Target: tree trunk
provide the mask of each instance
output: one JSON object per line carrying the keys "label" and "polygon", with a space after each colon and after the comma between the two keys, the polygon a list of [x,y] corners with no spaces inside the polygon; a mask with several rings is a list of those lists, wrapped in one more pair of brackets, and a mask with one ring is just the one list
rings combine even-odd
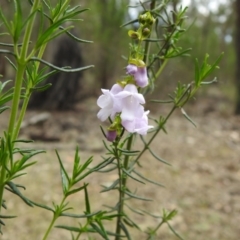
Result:
{"label": "tree trunk", "polygon": [[236,80],[237,98],[237,102],[235,110],[235,113],[239,115],[240,113],[240,0],[236,0],[235,4],[236,12],[236,23],[235,27],[236,35],[235,41],[236,47]]}
{"label": "tree trunk", "polygon": [[[70,109],[75,104],[78,99],[77,98],[81,89],[80,80],[82,73],[78,72],[70,73],[58,72],[57,74],[53,75],[46,80],[43,85],[50,83],[53,85],[45,91],[41,92],[37,92],[33,93],[32,98],[29,105],[30,108],[42,108],[50,110],[63,110]],[[83,66],[81,52],[80,48],[78,43],[66,35],[64,35],[55,42],[56,46],[55,52],[53,55],[53,65],[60,67],[70,66],[72,68],[78,68]]]}

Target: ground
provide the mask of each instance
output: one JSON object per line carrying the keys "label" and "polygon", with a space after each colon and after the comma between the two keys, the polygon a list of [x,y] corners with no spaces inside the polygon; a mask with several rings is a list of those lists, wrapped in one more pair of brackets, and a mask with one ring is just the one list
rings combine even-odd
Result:
{"label": "ground", "polygon": [[[131,188],[138,190],[138,194],[155,200],[151,202],[136,201],[128,203],[136,209],[140,208],[156,215],[161,215],[163,208],[169,210],[178,209],[178,215],[170,222],[174,228],[184,239],[193,240],[238,240],[240,236],[240,131],[240,118],[235,116],[211,109],[208,104],[204,106],[196,104],[190,107],[188,112],[195,121],[197,128],[184,119],[180,112],[176,112],[167,124],[168,135],[161,133],[154,142],[152,147],[156,154],[170,162],[171,166],[163,164],[152,157],[148,152],[141,159],[142,168],[138,169],[143,175],[163,184],[165,188],[149,184],[143,185],[130,182]],[[90,99],[77,106],[75,111],[61,112],[40,112],[34,111],[28,112],[20,134],[21,138],[31,138],[36,141],[31,145],[38,149],[46,149],[47,153],[34,157],[38,162],[27,174],[19,179],[20,183],[26,186],[25,195],[35,201],[51,206],[53,201],[59,202],[62,196],[61,191],[59,169],[55,149],[57,149],[67,169],[71,171],[74,155],[75,147],[79,145],[81,158],[83,161],[94,155],[92,166],[98,163],[104,152],[101,133],[96,115],[95,99]],[[7,201],[8,210],[7,214],[19,215],[16,219],[6,220],[1,240],[15,240],[42,239],[42,234],[46,229],[51,218],[51,213],[35,207],[31,209],[15,196],[7,193],[5,197]],[[93,211],[98,210],[104,205],[114,205],[114,193],[100,193],[102,185],[108,185],[117,178],[116,172],[102,174],[95,174],[87,179],[89,186],[90,199]],[[149,217],[145,218],[133,213],[133,217],[143,231],[158,224],[159,219]],[[80,194],[70,198],[75,213],[81,214],[84,210],[84,196]],[[71,239],[70,235],[67,231],[54,229],[48,240]],[[178,239],[164,226],[159,232],[157,239],[166,240]],[[151,115],[166,114],[168,107],[153,110]],[[146,239],[144,233],[133,232],[133,239]],[[78,224],[63,217],[58,224]],[[1,118],[1,130],[7,125],[6,116]],[[135,148],[137,149],[142,145],[137,140]],[[115,224],[109,223],[110,228]],[[87,239],[85,235],[82,239]],[[6,214],[4,210],[2,214]]]}

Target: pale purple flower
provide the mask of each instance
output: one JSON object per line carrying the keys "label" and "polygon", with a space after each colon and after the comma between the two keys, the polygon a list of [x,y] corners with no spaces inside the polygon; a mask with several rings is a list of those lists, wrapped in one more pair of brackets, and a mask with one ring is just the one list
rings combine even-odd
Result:
{"label": "pale purple flower", "polygon": [[138,67],[138,71],[134,74],[134,76],[136,83],[138,86],[143,88],[144,87],[148,85],[148,80],[147,71],[146,67]]}
{"label": "pale purple flower", "polygon": [[117,135],[117,131],[115,130],[108,130],[107,134],[106,135],[107,140],[111,142],[112,142],[116,139]]}
{"label": "pale purple flower", "polygon": [[97,103],[97,105],[101,108],[97,115],[97,117],[102,121],[104,121],[110,116],[112,120],[115,116],[117,112],[121,112],[121,105],[120,100],[115,98],[116,94],[117,94],[122,91],[122,87],[118,84],[114,84],[111,90],[103,89],[102,88],[102,92],[103,94],[98,98]]}
{"label": "pale purple flower", "polygon": [[115,95],[115,98],[120,99],[121,99],[121,119],[128,120],[133,120],[135,117],[135,112],[141,105],[139,104],[144,104],[145,102],[144,96],[142,94],[138,93],[137,87],[136,86],[132,84],[127,84],[122,91]]}
{"label": "pale purple flower", "polygon": [[150,111],[144,112],[144,107],[140,104],[144,104],[145,102],[144,96],[142,94],[138,93],[137,88],[136,86],[132,84],[127,84],[124,89],[115,96],[115,98],[119,98],[122,99],[121,103],[122,107],[121,116],[120,114],[121,119],[121,123],[124,128],[129,132],[134,133],[132,132],[136,132],[142,135],[146,134],[149,128],[153,128],[150,126],[148,126],[148,119],[147,115]]}
{"label": "pale purple flower", "polygon": [[[121,123],[122,127],[124,127],[128,132],[133,133],[137,133],[143,135],[147,134],[147,130],[154,127],[148,125],[148,116],[149,111],[144,111],[144,107],[141,105],[145,103],[144,95],[138,93],[137,86],[133,84],[127,84],[123,89],[119,84],[114,84],[111,90],[102,89],[103,94],[98,98],[97,103],[100,108],[101,108],[97,115],[101,121],[105,121],[110,116],[112,120],[116,115],[118,113],[120,113]],[[117,130],[109,130],[106,135],[107,139],[112,142],[116,139],[117,135]]]}
{"label": "pale purple flower", "polygon": [[135,81],[138,86],[143,88],[144,87],[148,85],[148,80],[147,71],[146,67],[139,67],[135,65],[131,64],[129,64],[126,68],[127,71],[125,72],[128,74],[134,76]]}
{"label": "pale purple flower", "polygon": [[144,113],[144,109],[143,106],[140,105],[138,109],[135,112],[135,117],[131,120],[126,119],[122,119],[122,125],[127,131],[131,133],[135,133],[135,132],[141,135],[146,135],[148,130],[154,126],[148,126],[148,117],[149,111],[145,111]]}
{"label": "pale purple flower", "polygon": [[130,64],[126,67],[126,73],[130,75],[134,75],[137,71],[138,70],[136,65]]}

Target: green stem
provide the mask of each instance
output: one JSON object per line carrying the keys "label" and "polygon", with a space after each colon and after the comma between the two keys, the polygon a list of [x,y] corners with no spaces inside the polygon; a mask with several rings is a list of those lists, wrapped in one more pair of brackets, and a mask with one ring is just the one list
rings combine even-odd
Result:
{"label": "green stem", "polygon": [[43,240],[46,240],[54,225],[54,224],[60,215],[63,211],[62,209],[64,205],[65,199],[66,201],[66,196],[63,197],[65,198],[63,198],[59,207],[54,213],[52,220],[43,238]]}
{"label": "green stem", "polygon": [[157,231],[162,225],[165,221],[163,219],[153,231],[152,230],[150,235],[147,239],[147,240],[151,240],[152,239],[152,235],[155,235]]}
{"label": "green stem", "polygon": [[[133,137],[134,135],[132,134],[129,138],[127,144],[127,150],[129,150],[130,152],[132,145]],[[128,170],[129,161],[129,157],[131,156],[126,155],[124,161],[124,169],[127,170]],[[127,181],[127,176],[124,178],[123,179],[122,184],[124,188],[125,188]]]}
{"label": "green stem", "polygon": [[[25,62],[26,58],[27,60],[27,55],[30,39],[30,37],[32,33],[33,25],[35,21],[35,14],[33,18],[31,21],[28,21],[25,33],[23,38],[23,42],[22,49],[20,55],[20,59]],[[35,0],[32,7],[30,15],[34,13],[38,7],[40,0]]]}
{"label": "green stem", "polygon": [[[17,136],[15,133],[14,135],[16,120],[18,113],[21,91],[26,63],[26,57],[28,49],[30,38],[32,31],[34,20],[33,18],[33,20],[28,22],[25,33],[23,38],[23,42],[20,55],[19,54],[18,49],[16,44],[14,47],[14,51],[17,58],[17,70],[15,79],[14,90],[13,96],[12,105],[9,122],[8,127],[8,135],[10,138],[11,142],[15,140]],[[5,156],[1,161],[1,166],[0,187],[0,213],[1,211],[2,203],[5,184],[6,178],[6,171],[5,166],[9,165],[8,164],[8,155],[7,152]],[[38,6],[40,0],[35,0],[30,14],[32,14]]]}
{"label": "green stem", "polygon": [[67,7],[67,5],[68,5],[70,1],[68,0],[66,0],[61,7],[61,9],[58,14],[57,14],[53,20],[53,22],[57,21],[58,20],[60,16]]}
{"label": "green stem", "polygon": [[81,235],[81,233],[80,231],[76,237],[76,240],[78,240]]}
{"label": "green stem", "polygon": [[[148,40],[145,45],[144,56],[143,62],[144,61],[146,65],[147,67],[148,65],[149,56],[151,44]],[[150,5],[150,10],[153,10],[154,9],[156,4],[156,0],[152,0],[151,4]],[[150,39],[151,37],[151,33],[149,37]],[[151,32],[152,34],[152,30],[151,28]],[[152,27],[153,29],[153,26]]]}
{"label": "green stem", "polygon": [[[15,85],[13,97],[12,107],[11,112],[8,129],[8,133],[11,140],[14,140],[13,135],[15,124],[16,119],[18,111],[19,104],[21,91],[23,75],[25,70],[25,67],[19,64],[18,63],[18,68],[15,81]],[[4,158],[1,161],[1,169],[0,188],[0,213],[1,211],[2,204],[3,198],[3,194],[5,185],[6,171],[5,166],[7,166],[8,162],[8,154],[6,154]]]}
{"label": "green stem", "polygon": [[157,77],[161,74],[165,67],[168,61],[168,59],[165,59],[161,65],[161,66],[155,75],[155,78],[159,78]]}
{"label": "green stem", "polygon": [[17,119],[17,123],[14,131],[13,138],[13,139],[17,139],[21,126],[23,120],[27,109],[28,104],[30,99],[31,94],[30,92],[26,94],[27,96],[25,98],[22,106],[21,109],[18,120]]}
{"label": "green stem", "polygon": [[[20,55],[18,58],[17,63],[18,66],[17,71],[15,85],[14,90],[12,107],[10,117],[9,123],[8,132],[10,135],[12,140],[15,140],[12,135],[14,130],[16,118],[17,116],[19,106],[20,96],[22,85],[24,73],[26,65],[26,62],[28,49],[30,38],[32,31],[33,27],[34,19],[33,20],[28,22],[25,33],[23,39],[23,43]],[[38,6],[39,4],[39,0],[35,0],[30,14],[32,14]],[[16,52],[16,55],[18,55],[18,52]],[[17,51],[16,49],[15,47],[15,51]]]}
{"label": "green stem", "polygon": [[[13,133],[15,125],[16,118],[18,111],[19,102],[20,98],[22,83],[23,76],[25,68],[25,67],[19,64],[15,81],[15,85],[13,99],[11,112],[8,129],[8,135],[13,141]],[[1,158],[1,167],[0,186],[0,212],[1,212],[3,197],[4,190],[5,186],[6,176],[6,170],[5,166],[7,166],[8,162],[8,155],[7,152],[5,156],[2,160]]]}
{"label": "green stem", "polygon": [[[1,168],[0,183],[0,212],[1,214],[1,209],[2,205],[4,189],[5,185],[6,171],[6,170],[3,164],[2,164]],[[3,161],[6,161],[4,158]],[[0,228],[1,230],[1,226],[0,224]]]}
{"label": "green stem", "polygon": [[46,240],[49,234],[52,229],[55,222],[59,216],[57,216],[54,214],[53,218],[45,234],[43,238],[43,240]]}
{"label": "green stem", "polygon": [[8,132],[12,140],[14,140],[12,134],[13,136],[14,126],[15,128],[15,123],[18,111],[20,98],[22,85],[24,72],[25,70],[25,65],[20,65],[22,64],[18,63],[18,67],[16,77],[14,91],[13,96],[13,100],[12,105],[11,112],[8,129]]}
{"label": "green stem", "polygon": [[[118,157],[117,159],[118,163],[118,167],[119,183],[119,200],[118,205],[119,203],[118,210],[118,215],[116,225],[116,231],[115,231],[117,235],[120,235],[121,231],[121,222],[122,216],[121,218],[122,210],[123,210],[122,203],[124,195],[123,189],[122,186],[122,178],[121,165],[121,161]],[[116,235],[115,240],[120,240],[120,238],[121,237],[117,236]]]}
{"label": "green stem", "polygon": [[[29,86],[27,91],[26,96],[24,99],[22,107],[20,112],[19,117],[17,121],[16,127],[14,132],[13,139],[16,139],[18,136],[22,122],[24,118],[27,108],[31,95],[30,88],[33,86]],[[38,54],[38,58],[42,58],[43,55],[47,44],[44,44],[40,49]],[[37,73],[39,68],[40,62],[36,62],[36,73]]]}
{"label": "green stem", "polygon": [[[127,181],[127,177],[125,174],[123,174],[121,169],[122,167],[119,156],[117,159],[118,161],[118,173],[120,181],[119,182],[119,199],[118,214],[116,226],[116,234],[119,235],[121,234],[121,225],[122,217],[124,214],[124,198],[125,194],[124,191],[126,188]],[[128,170],[129,160],[129,156],[125,155],[124,161],[123,164],[123,168],[126,170]],[[127,150],[131,150],[133,138],[133,133],[129,138],[127,142]],[[120,237],[116,235],[115,240],[120,240]],[[123,176],[124,175],[124,178]]]}

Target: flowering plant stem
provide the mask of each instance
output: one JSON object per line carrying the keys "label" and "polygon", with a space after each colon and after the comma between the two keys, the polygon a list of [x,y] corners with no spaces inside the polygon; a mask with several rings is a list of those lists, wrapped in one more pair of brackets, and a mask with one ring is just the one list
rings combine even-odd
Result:
{"label": "flowering plant stem", "polygon": [[65,201],[67,197],[65,196],[64,196],[59,207],[56,208],[56,212],[55,210],[51,221],[43,238],[43,240],[46,240],[54,225],[56,221],[63,211],[63,209],[65,205]]}
{"label": "flowering plant stem", "polygon": [[[116,236],[115,240],[120,240],[121,226],[122,217],[124,214],[124,197],[125,195],[124,190],[126,189],[127,179],[127,175],[122,173],[121,168],[122,170],[122,167],[126,170],[128,169],[129,160],[129,156],[126,155],[123,162],[123,167],[121,163],[121,162],[120,158],[117,159],[118,163],[118,173],[120,181],[119,186],[119,200],[118,211],[118,215],[116,225],[116,232],[117,236]],[[127,150],[131,150],[133,138],[133,136],[135,135],[131,134],[127,142]]]}
{"label": "flowering plant stem", "polygon": [[[20,54],[19,55],[18,45],[15,41],[13,48],[17,63],[16,69],[16,75],[14,83],[14,88],[12,104],[7,133],[6,138],[7,136],[6,143],[8,140],[14,144],[14,142],[18,137],[19,131],[24,117],[26,112],[31,93],[30,94],[29,88],[26,94],[24,99],[23,104],[20,110],[19,116],[18,116],[20,97],[21,99],[21,94],[24,76],[25,71],[29,56],[27,56],[30,39],[32,33],[35,16],[34,12],[36,11],[39,6],[40,0],[36,0],[33,4],[30,14],[33,14],[33,18],[32,21],[28,21],[23,39],[23,43],[22,45]],[[5,155],[4,159],[2,159],[2,166],[0,174],[0,213],[2,207],[3,195],[6,182],[6,166],[8,165],[9,157],[9,152],[12,149],[7,149]],[[46,46],[42,46],[40,52],[38,53],[42,56],[43,53]]]}
{"label": "flowering plant stem", "polygon": [[[8,129],[8,136],[7,136],[12,144],[17,139],[21,124],[26,111],[28,101],[30,96],[27,96],[21,110],[21,112],[18,123],[17,125],[16,123],[18,115],[19,105],[20,100],[24,74],[27,62],[27,55],[30,38],[32,32],[34,20],[28,21],[25,32],[24,36],[20,56],[18,50],[17,43],[14,43],[14,53],[17,60],[17,70],[15,80],[13,96],[12,104],[9,122]],[[10,153],[6,152],[5,156],[2,160],[2,166],[0,174],[0,213],[1,211],[3,198],[3,194],[6,182],[6,167],[8,164],[9,158],[9,154]],[[39,4],[39,0],[34,1],[31,13],[35,12]],[[11,149],[9,149],[5,151],[8,151]]]}

